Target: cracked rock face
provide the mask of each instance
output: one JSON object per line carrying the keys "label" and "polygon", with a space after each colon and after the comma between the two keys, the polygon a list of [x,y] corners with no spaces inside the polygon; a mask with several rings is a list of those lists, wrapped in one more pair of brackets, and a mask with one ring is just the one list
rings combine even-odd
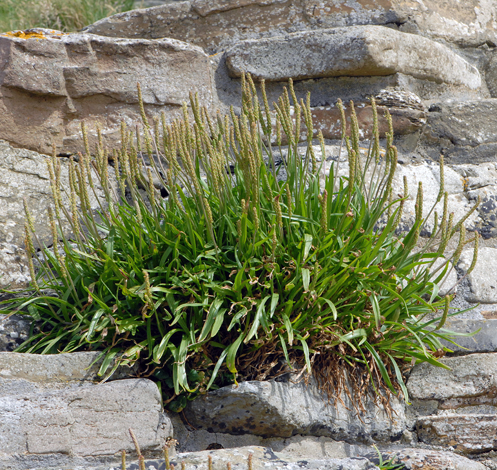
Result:
{"label": "cracked rock face", "polygon": [[414,33],[433,39],[466,47],[476,47],[486,43],[496,43],[496,10],[492,0],[467,0],[459,2],[450,2],[443,0],[381,0],[377,1],[365,0],[258,0],[192,0],[169,2],[161,6],[159,1],[149,2],[154,8],[123,13],[101,20],[86,28],[91,33],[114,37],[147,38],[172,37],[201,46],[210,53],[219,52],[242,40],[276,36],[292,32],[357,25],[392,25],[405,32]]}
{"label": "cracked rock face", "polygon": [[13,469],[38,468],[65,468],[90,463],[117,460],[114,456],[121,448],[133,453],[133,445],[127,430],[132,427],[139,440],[142,451],[151,457],[160,454],[160,448],[168,436],[172,435],[172,427],[168,418],[162,413],[161,398],[158,388],[152,381],[144,379],[128,379],[130,370],[122,369],[117,378],[125,378],[102,384],[92,383],[97,379],[98,365],[90,366],[99,353],[76,353],[45,356],[4,352],[0,354],[0,467]]}
{"label": "cracked rock face", "polygon": [[97,125],[101,126],[104,144],[110,148],[119,147],[121,121],[132,127],[141,122],[138,100],[137,83],[141,84],[145,109],[150,118],[165,111],[167,121],[180,116],[182,102],[189,102],[189,92],[198,92],[200,102],[213,109],[214,100],[209,59],[200,48],[172,39],[147,40],[143,39],[115,39],[80,33],[65,34],[53,31],[36,29],[33,34],[22,37],[11,33],[0,34],[0,137],[20,147],[50,154],[54,142],[57,153],[73,153],[84,150],[82,143],[81,124],[85,123],[89,131],[90,147],[94,148]]}
{"label": "cracked rock face", "polygon": [[392,421],[382,406],[376,406],[371,402],[365,403],[366,410],[358,419],[351,401],[343,396],[344,404],[338,402],[335,406],[326,399],[313,383],[307,386],[303,383],[295,384],[272,381],[262,382],[251,381],[241,383],[237,386],[228,386],[207,394],[206,397],[189,403],[186,412],[189,422],[198,428],[214,432],[237,434],[249,433],[266,437],[289,437],[296,434],[332,437],[334,439],[350,442],[363,442],[370,443],[376,441],[392,442],[401,439],[405,426],[404,403],[395,397],[390,398],[393,411]]}
{"label": "cracked rock face", "polygon": [[[0,140],[0,287],[21,288],[26,286],[30,281],[30,275],[27,266],[27,258],[24,248],[24,234],[25,216],[23,202],[24,198],[33,217],[37,235],[42,246],[52,246],[53,242],[49,226],[47,211],[53,200],[51,195],[49,177],[47,166],[48,157],[29,150],[15,148]],[[68,159],[62,159],[61,166],[61,175],[62,187],[68,188]],[[98,203],[94,195],[90,195],[90,201],[93,209],[97,209]],[[64,190],[62,195],[64,202],[68,202],[68,196]],[[97,194],[102,195],[101,188],[97,188]]]}

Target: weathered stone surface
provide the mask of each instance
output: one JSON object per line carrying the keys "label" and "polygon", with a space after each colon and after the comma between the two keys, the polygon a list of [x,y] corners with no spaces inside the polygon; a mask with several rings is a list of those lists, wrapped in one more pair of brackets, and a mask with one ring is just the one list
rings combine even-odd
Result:
{"label": "weathered stone surface", "polygon": [[[103,359],[99,360],[94,364],[100,354],[99,352],[79,352],[50,355],[4,352],[0,352],[0,380],[5,379],[25,380],[31,382],[45,385],[50,384],[66,383],[93,382],[99,381],[98,372]],[[113,380],[125,378],[135,375],[134,371],[131,367],[120,366],[112,377]]]}
{"label": "weathered stone surface", "polygon": [[416,428],[419,439],[423,442],[428,444],[440,446],[451,446],[457,451],[469,454],[488,452],[497,449],[497,442],[495,438],[497,434],[497,417],[493,415],[470,414],[464,415],[459,414],[455,415],[448,415],[434,416],[419,418],[416,423]]}
{"label": "weathered stone surface", "polygon": [[[477,263],[473,271],[468,276],[471,290],[466,299],[471,302],[490,303],[497,303],[497,267],[495,261],[497,258],[497,249],[484,247],[479,250]],[[463,271],[467,271],[471,265],[473,257],[473,250],[469,249],[462,252],[460,261],[458,265]]]}
{"label": "weathered stone surface", "polygon": [[[166,438],[172,434],[172,428],[169,421],[162,412],[160,395],[157,387],[153,382],[143,379],[129,379],[95,385],[87,383],[82,385],[68,384],[51,387],[43,383],[32,382],[23,378],[9,378],[1,377],[0,382],[0,441],[1,445],[0,464],[1,468],[32,468],[39,458],[50,456],[60,466],[71,464],[82,458],[112,458],[120,449],[133,450],[133,445],[128,433],[128,428],[132,427],[140,442],[142,450],[152,457],[160,448]],[[74,372],[70,370],[69,376],[85,371]]]}
{"label": "weathered stone surface", "polygon": [[[366,458],[355,457],[339,459],[333,458],[320,459],[311,457],[306,459],[293,456],[291,454],[274,452],[271,448],[251,446],[227,450],[223,449],[192,453],[179,453],[171,461],[178,469],[183,461],[187,469],[194,468],[200,470],[208,470],[208,457],[212,456],[212,470],[225,470],[229,462],[234,470],[246,470],[248,466],[248,456],[252,453],[252,465],[254,469],[265,468],[287,470],[313,469],[328,470],[378,470],[376,466]],[[130,470],[138,470],[138,466],[126,466]],[[146,462],[146,469],[152,463]]]}
{"label": "weathered stone surface", "polygon": [[[410,375],[407,386],[411,398],[419,400],[437,400],[441,402],[453,399],[462,399],[458,406],[455,400],[453,408],[471,406],[473,399],[487,396],[490,400],[494,400],[497,385],[495,373],[497,366],[497,353],[473,354],[467,356],[444,358],[440,361],[449,366],[450,370],[425,364],[415,366]],[[469,400],[465,405],[463,398]],[[443,409],[449,409],[449,403]]]}
{"label": "weathered stone surface", "polygon": [[344,404],[331,405],[314,385],[296,384],[270,381],[266,382],[253,382],[241,382],[238,387],[232,386],[224,387],[190,403],[186,410],[187,418],[195,427],[213,432],[225,432],[233,434],[249,433],[266,437],[289,437],[296,434],[332,437],[339,440],[362,442],[400,439],[405,426],[404,407],[403,403],[393,398],[391,403],[394,411],[393,420],[389,419],[387,413],[370,402],[367,403],[367,411],[361,414],[361,420],[356,415],[352,403],[345,397]]}
{"label": "weathered stone surface", "polygon": [[452,331],[465,334],[479,332],[471,336],[457,336],[454,340],[459,346],[447,343],[447,347],[459,353],[467,354],[476,352],[480,353],[497,351],[497,312],[488,312],[483,311],[483,316],[491,316],[494,318],[486,318],[482,320],[466,319],[449,319],[444,327]]}
{"label": "weathered stone surface", "polygon": [[445,156],[446,162],[457,163],[470,163],[495,162],[495,158],[497,146],[497,134],[495,130],[497,123],[496,113],[497,105],[497,99],[486,99],[482,100],[457,102],[459,101],[432,104],[429,110],[425,134],[425,139],[427,144],[433,143]]}
{"label": "weathered stone surface", "polygon": [[165,112],[168,120],[179,116],[182,103],[188,100],[190,91],[198,91],[200,101],[211,109],[214,97],[209,59],[201,49],[173,39],[145,40],[114,39],[79,33],[66,34],[45,30],[36,30],[43,37],[26,39],[6,34],[0,36],[1,61],[0,68],[3,72],[0,81],[0,137],[18,146],[50,154],[54,142],[57,152],[68,153],[82,151],[81,122],[88,126],[92,149],[95,141],[97,123],[101,126],[105,146],[118,148],[120,139],[120,124],[123,120],[132,127],[141,121],[137,93],[137,82],[141,83],[144,105],[149,116]]}
{"label": "weathered stone surface", "polygon": [[301,79],[340,76],[370,76],[402,73],[426,80],[456,84],[463,84],[472,89],[480,88],[482,80],[477,69],[447,47],[423,37],[404,33],[380,26],[352,26],[345,28],[338,28],[316,31],[295,33],[279,37],[257,40],[247,40],[236,45],[227,52],[227,65],[232,76],[238,77],[244,72],[248,72],[258,79],[274,80]]}
{"label": "weathered stone surface", "polygon": [[312,29],[373,24],[395,26],[404,31],[417,33],[434,39],[450,42],[466,47],[473,47],[488,43],[496,43],[496,13],[494,3],[490,0],[469,0],[457,3],[440,0],[425,0],[421,3],[414,0],[357,0],[353,2],[345,0],[302,0],[218,0],[214,1],[196,0],[179,2],[152,0],[146,0],[151,5],[167,4],[152,9],[120,14],[101,20],[86,29],[92,33],[116,37],[140,37],[145,38],[172,37],[199,45],[210,51],[225,49],[240,40],[278,35],[291,31],[300,31]]}
{"label": "weathered stone surface", "polygon": [[485,69],[485,77],[486,83],[492,98],[497,98],[497,53],[494,52],[491,56]]}
{"label": "weathered stone surface", "polygon": [[[47,211],[53,200],[51,195],[49,177],[47,166],[48,157],[29,150],[17,149],[12,147],[4,141],[0,141],[0,287],[20,288],[26,286],[30,280],[29,271],[27,267],[27,259],[24,249],[24,235],[25,215],[23,205],[24,198],[33,216],[37,236],[42,245],[51,246],[53,242],[49,226]],[[68,188],[68,167],[66,159],[61,159],[61,179],[63,187]],[[92,208],[96,209],[98,205],[97,200],[91,195]],[[64,201],[69,200],[65,190],[62,195]],[[97,194],[103,194],[97,185]]]}
{"label": "weathered stone surface", "polygon": [[87,27],[84,31],[104,36],[138,38],[157,38],[168,37],[177,38],[202,47],[210,53],[225,49],[240,40],[306,29],[306,23],[301,4],[292,0],[244,0],[214,1],[196,0],[177,2],[147,9],[123,13],[101,20]]}
{"label": "weathered stone surface", "polygon": [[486,467],[481,463],[471,460],[466,457],[450,452],[411,448],[407,448],[400,451],[386,453],[390,457],[396,456],[396,462],[404,464],[406,469],[413,470],[486,470]]}
{"label": "weathered stone surface", "polygon": [[31,319],[23,315],[16,314],[8,317],[5,315],[0,315],[0,352],[8,352],[12,351],[29,338],[28,337],[31,325]]}

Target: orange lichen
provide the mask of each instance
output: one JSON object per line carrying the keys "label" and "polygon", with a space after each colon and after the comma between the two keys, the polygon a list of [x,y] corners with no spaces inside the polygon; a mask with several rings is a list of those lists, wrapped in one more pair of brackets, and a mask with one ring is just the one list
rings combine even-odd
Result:
{"label": "orange lichen", "polygon": [[[47,37],[43,31],[25,30],[27,31],[13,31],[4,33],[0,35],[1,36],[12,37],[24,39],[29,39],[33,38],[38,39],[47,39]],[[50,34],[54,36],[61,36],[65,34],[58,31],[50,31]]]}

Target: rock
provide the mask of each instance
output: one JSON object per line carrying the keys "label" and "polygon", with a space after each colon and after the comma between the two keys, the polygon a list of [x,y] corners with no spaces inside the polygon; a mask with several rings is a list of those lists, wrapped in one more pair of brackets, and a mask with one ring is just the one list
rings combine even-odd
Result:
{"label": "rock", "polygon": [[[23,380],[44,385],[51,384],[60,384],[90,382],[97,382],[101,380],[97,373],[104,358],[98,359],[100,352],[85,352],[65,353],[53,355],[46,355],[22,353],[0,352],[0,381],[10,379]],[[136,374],[135,368],[131,368],[127,366],[120,366],[112,376],[113,380],[128,378]]]}
{"label": "rock", "polygon": [[396,462],[400,462],[404,464],[406,469],[413,470],[486,470],[486,467],[480,463],[469,459],[463,456],[450,452],[435,450],[431,450],[413,448],[409,448],[398,451],[386,453],[390,457],[396,456]]}
{"label": "rock", "polygon": [[[172,37],[199,45],[211,53],[226,49],[241,40],[281,35],[288,32],[357,25],[387,25],[408,32],[413,32],[433,39],[456,44],[465,47],[476,47],[486,43],[496,44],[496,13],[492,1],[482,0],[469,0],[455,4],[439,0],[425,0],[421,3],[411,0],[388,0],[377,2],[366,0],[349,1],[345,0],[299,0],[193,0],[180,2],[169,1],[164,5],[149,9],[123,13],[101,20],[85,29],[89,32],[106,36],[144,38]],[[146,0],[152,5],[160,5],[160,0]]]}
{"label": "rock", "polygon": [[[178,469],[183,461],[187,469],[195,468],[199,470],[207,470],[209,455],[212,459],[212,470],[225,470],[229,462],[234,470],[246,470],[248,466],[248,456],[252,453],[252,468],[269,468],[277,470],[292,470],[309,469],[332,470],[379,470],[376,466],[366,458],[352,457],[340,459],[332,458],[321,459],[314,457],[303,459],[284,453],[274,452],[271,448],[252,446],[226,450],[223,449],[192,453],[180,453],[170,461]],[[130,470],[138,470],[138,467],[126,466]],[[153,463],[145,461],[146,469]]]}
{"label": "rock", "polygon": [[390,420],[387,414],[381,407],[377,407],[370,401],[366,402],[367,411],[361,414],[361,420],[356,416],[352,403],[344,396],[344,404],[330,404],[314,385],[296,384],[270,381],[266,382],[242,382],[237,386],[223,387],[191,402],[185,411],[188,420],[193,426],[213,432],[223,432],[233,434],[241,434],[248,433],[266,437],[289,437],[296,434],[331,437],[335,439],[350,442],[394,441],[401,438],[405,425],[404,404],[394,397],[391,401],[394,420]]}
{"label": "rock", "polygon": [[[455,351],[459,354],[463,354],[491,352],[497,352],[497,318],[495,312],[482,312],[483,316],[488,318],[482,320],[466,319],[449,319],[443,328],[460,333],[466,334],[478,332],[471,336],[459,336],[453,339],[458,345],[457,347],[451,343],[444,343],[449,348]],[[489,318],[487,316],[492,315],[493,318]]]}
{"label": "rock", "polygon": [[497,430],[497,412],[495,371],[497,363],[497,353],[487,354],[473,354],[466,356],[445,358],[441,360],[451,370],[439,368],[426,364],[417,365],[412,371],[407,384],[408,390],[413,404],[409,412],[410,416],[414,415],[415,427],[419,440],[427,444],[438,446],[450,446],[463,453],[481,453],[497,449],[495,437]]}
{"label": "rock", "polygon": [[165,112],[168,121],[180,116],[182,103],[189,100],[189,91],[198,92],[200,102],[211,109],[214,101],[210,63],[207,55],[199,48],[173,39],[147,40],[114,39],[79,33],[66,34],[42,29],[31,30],[35,36],[26,39],[11,33],[0,34],[0,46],[3,52],[0,67],[3,72],[0,81],[0,138],[18,146],[44,153],[52,154],[52,142],[56,145],[57,153],[72,153],[85,150],[82,145],[81,125],[84,121],[89,130],[90,144],[94,149],[97,125],[101,126],[104,144],[110,148],[118,148],[120,141],[120,125],[123,120],[132,127],[141,122],[137,91],[137,82],[141,83],[144,105],[149,117]]}
{"label": "rock", "polygon": [[[468,276],[471,291],[465,299],[475,303],[497,303],[497,268],[495,264],[495,260],[497,255],[497,248],[483,247],[479,249],[477,262],[475,268]],[[462,252],[460,261],[458,267],[464,271],[468,270],[472,262],[473,256],[473,250],[469,249]]]}
{"label": "rock", "polygon": [[412,371],[408,380],[407,385],[410,397],[417,400],[437,400],[444,409],[453,409],[478,405],[478,400],[488,399],[490,404],[495,394],[495,388],[497,384],[495,380],[495,372],[497,365],[497,352],[487,354],[474,354],[458,357],[446,357],[440,360],[451,369],[447,369],[432,366],[426,363],[415,366]]}
{"label": "rock", "polygon": [[483,99],[474,101],[452,102],[448,101],[441,103],[432,104],[429,110],[425,134],[425,140],[427,144],[434,143],[445,156],[446,162],[451,163],[472,163],[495,162],[495,157],[497,146],[497,135],[495,130],[497,123],[496,113],[497,105],[497,99]]}
{"label": "rock", "polygon": [[245,0],[215,1],[195,0],[176,2],[152,8],[117,14],[99,21],[87,27],[83,31],[104,36],[153,39],[167,37],[177,38],[204,48],[210,54],[227,48],[241,40],[305,29],[306,23],[302,6],[292,0]]}
{"label": "rock", "polygon": [[477,69],[447,47],[423,37],[404,33],[380,26],[350,26],[350,27],[295,33],[284,36],[266,39],[244,41],[236,45],[227,52],[227,65],[231,75],[238,78],[242,72],[250,72],[256,79],[275,80],[317,78],[339,76],[372,76],[402,73],[421,79],[466,86],[474,90],[481,86],[481,78]]}
{"label": "rock", "polygon": [[0,467],[13,469],[30,468],[49,462],[52,467],[58,466],[77,465],[82,463],[117,460],[114,456],[121,448],[131,452],[134,448],[127,429],[132,427],[139,440],[142,451],[150,456],[158,454],[166,438],[172,434],[171,423],[162,412],[161,399],[157,386],[151,381],[144,379],[127,379],[95,385],[88,381],[95,375],[95,367],[89,372],[84,370],[95,357],[95,353],[66,354],[50,356],[38,356],[26,354],[0,353],[0,441],[2,449],[0,456]]}
{"label": "rock", "polygon": [[491,56],[485,69],[485,78],[488,89],[492,98],[497,98],[497,53],[494,52]]}
{"label": "rock", "polygon": [[12,351],[26,340],[28,339],[31,326],[31,319],[23,315],[15,314],[10,316],[4,315],[0,315],[0,352],[5,352]]}
{"label": "rock", "polygon": [[[23,204],[25,198],[33,217],[37,236],[42,246],[53,246],[53,240],[50,232],[47,209],[53,204],[47,167],[48,157],[29,150],[13,148],[4,141],[0,141],[0,288],[21,288],[27,286],[31,279],[27,265],[27,258],[24,248],[24,226],[26,222]],[[68,159],[61,159],[61,179],[63,187],[68,188]],[[98,202],[92,194],[90,200],[93,209],[98,208]],[[63,201],[67,202],[69,198],[65,190],[62,194]],[[97,194],[102,195],[101,189],[96,185]]]}
{"label": "rock", "polygon": [[475,454],[497,450],[497,442],[494,437],[497,433],[497,417],[493,415],[469,414],[459,414],[455,415],[447,415],[424,417],[417,420],[416,425],[417,433],[420,440],[427,444],[439,446],[449,446],[460,452],[467,454]]}

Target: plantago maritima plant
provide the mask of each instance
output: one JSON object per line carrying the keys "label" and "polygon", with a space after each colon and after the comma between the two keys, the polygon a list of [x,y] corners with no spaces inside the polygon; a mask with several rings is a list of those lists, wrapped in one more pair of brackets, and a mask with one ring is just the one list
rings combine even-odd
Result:
{"label": "plantago maritima plant", "polygon": [[[321,134],[315,149],[310,100],[298,102],[291,83],[270,110],[262,82],[260,102],[250,75],[242,78],[242,113],[215,117],[191,95],[191,113],[185,105],[183,118],[168,124],[165,117],[149,121],[143,109],[143,133],[122,128],[122,148],[112,151],[115,178],[107,168],[108,155],[100,142],[92,158],[88,144],[78,163],[70,161],[69,208],[60,203],[60,173],[56,159],[49,162],[54,201],[53,220],[54,250],[43,249],[44,259],[32,283],[36,292],[28,299],[13,301],[6,310],[27,310],[38,322],[41,332],[29,338],[18,350],[41,353],[99,350],[104,358],[99,374],[108,376],[120,364],[141,363],[141,373],[159,381],[168,408],[178,411],[195,395],[231,382],[275,376],[287,367],[314,375],[331,398],[337,398],[343,389],[360,397],[372,389],[381,397],[400,391],[408,399],[402,371],[416,361],[446,367],[436,359],[445,348],[440,340],[453,337],[432,315],[438,312],[447,318],[447,299],[438,297],[438,285],[448,271],[450,259],[444,257],[447,243],[464,225],[448,213],[442,176],[438,201],[445,200],[442,220],[433,236],[419,249],[420,234],[424,226],[422,186],[417,191],[415,221],[409,232],[397,233],[408,188],[397,198],[391,189],[398,158],[391,126],[385,150],[381,150],[376,107],[373,99],[374,123],[370,148],[365,157],[360,147],[358,122],[351,103],[351,136],[345,136],[345,115],[341,101],[343,139],[349,162],[348,177],[340,177],[334,164],[325,175],[326,146]],[[89,198],[100,185],[105,196],[98,211],[92,211]],[[33,256],[32,231],[28,212],[26,243],[29,256]],[[465,231],[460,232],[456,259],[467,242]],[[63,218],[74,234],[68,239],[62,229]],[[301,144],[301,120],[308,134]],[[445,260],[437,270],[433,269],[436,259]]]}

